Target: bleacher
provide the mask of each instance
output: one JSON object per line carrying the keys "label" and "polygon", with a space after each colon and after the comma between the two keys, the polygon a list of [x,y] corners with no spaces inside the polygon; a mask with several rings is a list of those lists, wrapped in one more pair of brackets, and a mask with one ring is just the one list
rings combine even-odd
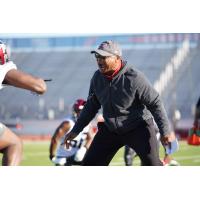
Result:
{"label": "bleacher", "polygon": [[[168,112],[168,113],[172,112],[172,108],[175,106],[181,113],[182,120],[183,119],[193,119],[194,109],[198,99],[200,95],[199,72],[200,72],[199,68],[200,58],[199,56],[200,48],[199,45],[197,48],[191,49],[190,48],[190,52],[188,56],[181,67],[180,71],[176,74],[175,78],[172,82],[168,90],[164,96],[164,100],[166,108]],[[173,96],[175,93],[175,97]]]}
{"label": "bleacher", "polygon": [[[47,113],[49,109],[53,109],[55,111],[56,117],[60,117],[68,111],[69,111],[70,107],[76,98],[87,98],[90,80],[97,67],[95,58],[87,51],[53,51],[51,52],[27,52],[13,53],[12,57],[14,62],[23,70],[34,75],[39,76],[45,79],[52,78],[53,82],[48,82],[48,89],[47,93],[40,97],[31,94],[30,92],[12,88],[2,90],[0,94],[1,96],[0,100],[5,109],[0,111],[1,117],[5,117],[36,118],[47,118]],[[154,81],[159,75],[162,68],[174,53],[175,49],[164,49],[134,50],[128,49],[124,51],[124,58],[131,64],[145,73],[153,84]],[[65,103],[66,108],[65,112],[59,111],[58,104],[60,98],[63,98]],[[43,99],[45,103],[44,107],[39,106],[39,99]]]}
{"label": "bleacher", "polygon": [[171,48],[173,49],[145,49],[125,50],[124,52],[124,56],[128,61],[128,62],[132,64],[137,68],[143,72],[148,78],[153,85],[154,82],[159,76],[162,70],[174,54],[176,50],[177,49]]}
{"label": "bleacher", "polygon": [[[94,56],[90,54],[90,50],[96,47],[97,42],[107,39],[106,35],[103,37],[96,37],[83,40],[82,37],[80,41],[76,39],[72,44],[80,45],[78,41],[87,46],[87,48],[79,46],[78,48],[59,48],[51,46],[48,48],[34,49],[40,43],[33,41],[34,46],[27,50],[26,45],[32,44],[26,39],[23,44],[18,50],[16,44],[22,44],[22,40],[10,44],[13,44],[12,60],[17,64],[18,68],[33,75],[47,79],[51,78],[53,81],[48,83],[48,91],[42,96],[37,96],[32,94],[28,91],[12,88],[0,90],[0,118],[5,120],[14,118],[29,119],[49,119],[49,110],[53,110],[55,114],[55,119],[61,118],[70,112],[71,107],[75,99],[80,98],[87,98],[89,88],[90,80],[94,72],[97,68]],[[169,37],[165,34],[167,39],[163,43],[163,36],[159,36],[160,45],[156,46],[155,35],[148,35],[150,41],[146,42],[148,36],[144,36],[113,37],[122,42],[124,59],[130,64],[144,72],[152,84],[158,79],[161,72],[176,52],[178,47],[184,38],[183,36],[174,34],[174,38],[179,42],[173,43],[170,38],[173,34]],[[195,42],[199,40],[200,34],[191,35],[191,45],[193,45],[188,56],[176,77],[176,101],[173,100],[172,95],[174,84],[173,80],[168,86],[167,89],[162,96],[167,112],[170,113],[174,104],[180,111],[184,119],[192,116],[191,107],[194,106],[198,98],[200,86],[198,83],[198,77],[199,71],[198,67],[199,61],[199,47],[194,47]],[[49,45],[56,44],[65,44],[64,39],[60,38],[51,41],[49,38]],[[64,100],[64,109],[58,104]],[[143,43],[140,44],[141,39],[143,39]],[[127,41],[130,45],[126,45]]]}

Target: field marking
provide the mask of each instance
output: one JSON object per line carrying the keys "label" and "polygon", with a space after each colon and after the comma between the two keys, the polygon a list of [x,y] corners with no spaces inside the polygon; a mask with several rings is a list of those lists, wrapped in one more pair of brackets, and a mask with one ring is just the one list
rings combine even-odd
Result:
{"label": "field marking", "polygon": [[180,156],[174,158],[177,160],[187,160],[196,159],[200,159],[200,155],[195,155],[197,156]]}
{"label": "field marking", "polygon": [[[198,163],[199,161],[200,163],[200,155],[195,155],[197,156],[182,156],[174,157],[174,159],[178,161],[189,160],[194,160],[192,162]],[[121,166],[122,165],[123,166],[126,164],[124,162],[120,162],[116,161],[115,163],[114,161],[110,163],[111,165],[116,166],[120,165]],[[137,161],[133,161],[134,165],[136,165],[136,166],[140,164],[140,161],[136,160]]]}
{"label": "field marking", "polygon": [[26,155],[31,156],[41,156],[48,155],[48,152],[44,151],[43,152],[31,153],[26,153]]}
{"label": "field marking", "polygon": [[[196,159],[200,159],[200,155],[196,155],[192,156],[175,156],[174,159],[179,160],[187,160]],[[48,157],[48,153],[47,151],[43,151],[41,152],[37,152],[33,153],[29,152],[31,153],[25,153],[27,157],[28,156],[43,156],[47,155]],[[121,156],[119,160],[118,158],[119,161],[112,161],[112,163],[123,163],[123,159]],[[141,162],[138,160],[134,160],[134,163],[138,164]]]}
{"label": "field marking", "polygon": [[44,155],[47,159],[48,157],[48,152],[44,151],[46,152],[29,153],[25,153],[23,156],[23,160],[28,160],[30,156],[31,157],[44,157]]}
{"label": "field marking", "polygon": [[[125,162],[121,162],[115,161],[117,162],[112,162],[111,161],[110,166],[125,166]],[[136,160],[137,161],[133,161],[135,167],[136,166],[140,166],[140,161]]]}
{"label": "field marking", "polygon": [[39,141],[23,141],[23,144],[26,145],[37,145],[46,144],[50,144],[50,141],[43,141],[37,140]]}

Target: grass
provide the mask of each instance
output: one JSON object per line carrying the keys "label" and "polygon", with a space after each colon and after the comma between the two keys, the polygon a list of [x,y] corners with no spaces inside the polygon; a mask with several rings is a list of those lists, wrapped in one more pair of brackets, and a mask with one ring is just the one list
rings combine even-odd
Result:
{"label": "grass", "polygon": [[[40,141],[42,142],[32,141],[34,142],[24,142],[24,150],[23,159],[21,165],[24,166],[54,166],[48,158],[49,142],[45,141],[45,142]],[[200,146],[191,146],[186,143],[186,142],[182,141],[181,143],[180,141],[180,150],[173,155],[174,159],[175,159],[179,162],[181,166],[200,166]],[[123,148],[121,148],[117,153],[110,164],[112,166],[124,166],[123,155]],[[139,158],[134,159],[134,165],[138,166],[140,163]],[[163,156],[163,148],[162,147],[160,153],[161,159]],[[2,157],[0,154],[0,158]]]}
{"label": "grass", "polygon": [[[200,146],[193,146],[189,145],[184,141],[180,141],[182,142],[179,142],[180,147],[179,151],[173,154],[173,158],[182,166],[200,166]],[[113,159],[111,163],[111,165],[115,165],[122,166],[124,165],[123,156],[123,147],[116,155]],[[136,157],[133,164],[137,166],[140,165],[140,161],[138,157]],[[164,156],[164,152],[162,146],[160,149],[160,157],[163,158]]]}

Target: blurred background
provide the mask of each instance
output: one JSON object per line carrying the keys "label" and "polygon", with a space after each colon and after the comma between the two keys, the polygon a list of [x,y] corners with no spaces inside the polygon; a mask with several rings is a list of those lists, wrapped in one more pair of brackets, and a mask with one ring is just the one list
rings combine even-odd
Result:
{"label": "blurred background", "polygon": [[[46,35],[37,34],[33,35],[29,34],[21,34],[0,35],[0,39],[7,43],[11,50],[11,59],[17,64],[18,68],[34,75],[39,76],[45,79],[53,79],[48,83],[48,90],[46,94],[42,96],[38,96],[34,95],[29,92],[13,88],[3,89],[0,94],[0,120],[7,124],[20,123],[24,126],[17,125],[21,132],[35,133],[42,134],[51,133],[51,128],[56,120],[60,120],[71,112],[71,106],[77,98],[87,98],[89,88],[90,80],[94,72],[97,68],[95,59],[89,52],[98,46],[102,41],[111,39],[119,42],[123,50],[123,58],[136,68],[144,72],[163,99],[168,115],[172,124],[177,131],[179,135],[184,137],[187,130],[192,124],[195,106],[199,96],[200,86],[198,83],[199,78],[200,48],[200,33],[187,33],[146,34],[124,34],[84,36]],[[34,126],[36,122],[40,121],[41,125]],[[51,121],[50,125],[47,121]]]}
{"label": "blurred background", "polygon": [[[199,2],[195,0],[175,1],[165,1],[125,0],[117,2],[113,0],[107,1],[83,0],[71,1],[59,0],[55,1],[23,0],[7,0],[1,2],[1,22],[0,39],[10,41],[10,45],[14,47],[11,41],[17,39],[20,46],[12,49],[12,58],[18,64],[18,68],[29,72],[35,64],[28,62],[23,64],[22,57],[18,58],[13,55],[23,55],[24,62],[30,56],[28,52],[35,50],[34,56],[39,43],[44,42],[39,46],[43,49],[50,45],[48,38],[70,38],[54,34],[31,34],[15,34],[19,33],[65,33],[73,35],[82,32],[84,36],[94,34],[96,39],[103,35],[95,33],[109,33],[106,37],[111,37],[112,33],[146,33],[146,34],[129,34],[131,40],[125,45],[120,41],[125,51],[127,45],[132,49],[128,55],[146,51],[140,47],[146,47],[147,56],[130,57],[129,62],[138,68],[149,66],[152,73],[158,66],[162,71],[171,60],[172,55],[164,62],[165,55],[157,52],[174,51],[173,57],[185,39],[185,35],[190,35],[190,49],[176,75],[180,75],[178,83],[184,92],[173,97],[177,107],[177,101],[186,102],[186,97],[190,103],[176,113],[181,113],[181,117],[177,124],[182,136],[188,125],[192,125],[193,107],[199,94],[199,84],[195,81],[199,73],[195,74],[198,60],[199,28]],[[97,199],[108,198],[116,199],[129,198],[133,196],[141,199],[150,198],[152,193],[155,200],[169,197],[163,194],[163,187],[170,187],[170,194],[175,198],[184,200],[197,198],[195,192],[187,192],[182,189],[187,187],[187,191],[194,191],[194,183],[199,183],[199,167],[181,167],[170,169],[164,168],[123,168],[119,167],[113,168],[98,168],[98,174],[96,168],[54,168],[50,167],[6,168],[2,167],[0,171],[2,183],[1,197],[12,199],[20,195],[19,199],[27,199],[27,193],[36,198],[41,197],[50,199],[63,198],[63,192],[55,193],[49,192],[49,188],[53,191],[69,188],[73,192],[68,192],[67,196],[77,199],[81,199],[90,186],[90,192],[99,194]],[[49,139],[45,138],[48,134],[51,134],[57,124],[51,125],[57,120],[33,120],[29,120],[30,114],[27,118],[18,117],[12,117],[14,122],[20,122],[16,129],[16,124],[9,123],[17,134],[28,134],[27,126],[32,129],[31,140],[24,140],[24,152],[22,165],[52,165],[48,157]],[[19,101],[25,101],[27,108],[34,104],[38,107],[40,97],[34,96],[27,92],[18,90],[16,91],[11,88],[6,88],[0,91],[0,105],[10,107],[9,102],[18,100],[16,95],[26,95]],[[200,165],[200,148],[188,145],[183,139],[183,145],[174,157],[181,165]],[[53,58],[57,59],[50,52],[48,57],[38,61],[37,68],[33,74],[38,75],[42,69],[47,70]],[[48,92],[41,98],[46,98],[54,88],[59,79],[48,83]],[[88,46],[85,54],[93,63],[91,67],[93,71],[96,70],[96,63],[88,52],[92,47]],[[66,69],[74,67],[66,62],[63,66],[59,65],[54,65],[56,73],[61,73],[56,68],[61,67]],[[123,151],[113,165],[123,165]],[[0,121],[10,122],[11,116],[0,114]],[[22,43],[25,39],[30,42],[33,48],[23,48]],[[172,94],[168,96],[170,100],[164,102],[166,109],[170,108],[172,101]],[[66,74],[65,85],[60,85],[59,90],[66,87],[70,76]],[[73,185],[77,185],[77,180],[84,180],[80,187],[74,189]],[[43,121],[50,122],[47,128],[43,127]],[[40,142],[34,138],[36,134],[44,141]],[[182,109],[188,109],[187,118],[183,113]],[[117,189],[117,193],[110,190],[110,185]],[[157,60],[151,66],[147,64],[153,59]],[[65,102],[72,96],[68,94],[64,98]],[[153,191],[156,184],[157,199]],[[93,199],[93,195],[87,195],[88,200]],[[69,51],[61,51],[67,57]],[[166,86],[172,86],[172,78]],[[172,91],[167,87],[162,92]],[[107,192],[99,193],[99,188]],[[167,115],[172,119],[170,110]],[[73,64],[79,61],[75,57]],[[142,192],[145,186],[148,192]],[[82,63],[89,61],[83,58]],[[9,96],[3,97],[6,91]],[[51,103],[53,98],[44,104]],[[86,78],[87,74],[83,74],[82,78]],[[182,33],[197,33],[195,34],[180,34]],[[159,46],[161,51],[155,51]],[[160,60],[165,63],[160,66]],[[78,70],[83,70],[80,64]],[[52,184],[51,178],[57,184]],[[147,33],[160,33],[164,34],[148,34]],[[70,49],[74,49],[74,46],[70,45]],[[62,115],[69,111],[69,107]],[[88,74],[88,86],[90,78]],[[58,91],[56,95],[62,95]],[[65,107],[70,106],[66,102]],[[9,179],[9,185],[5,184]],[[149,180],[155,184],[149,184]],[[162,40],[157,42],[158,37]],[[156,58],[155,52],[159,53]],[[70,94],[74,92],[67,90]],[[149,37],[149,42],[145,42]],[[56,48],[52,48],[54,53]],[[163,94],[161,98],[165,99]],[[18,104],[15,109],[19,108]],[[3,100],[7,102],[3,104]]]}
{"label": "blurred background", "polygon": [[3,89],[0,93],[0,121],[4,123],[11,128],[24,139],[30,139],[49,140],[56,128],[64,117],[71,114],[71,108],[74,102],[78,98],[87,98],[89,88],[90,80],[97,67],[95,58],[89,52],[98,46],[103,40],[115,40],[121,45],[123,52],[123,59],[128,61],[134,67],[142,71],[148,78],[153,86],[160,94],[162,99],[171,123],[177,135],[180,140],[185,140],[188,135],[188,131],[192,126],[194,115],[195,106],[200,94],[199,74],[200,52],[200,33],[170,33],[150,34],[146,33],[144,34],[110,34],[78,35],[74,36],[54,34],[0,34],[0,39],[8,44],[11,51],[11,60],[21,69],[33,75],[42,77],[44,79],[52,79],[52,81],[47,82],[48,90],[43,96],[38,96],[22,90],[14,88]]}

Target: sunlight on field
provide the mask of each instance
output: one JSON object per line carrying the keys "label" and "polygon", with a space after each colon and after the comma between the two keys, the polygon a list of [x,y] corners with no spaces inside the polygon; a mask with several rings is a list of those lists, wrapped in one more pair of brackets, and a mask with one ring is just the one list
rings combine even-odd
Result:
{"label": "sunlight on field", "polygon": [[[187,144],[188,143],[181,141],[183,142],[179,142],[180,146],[180,148],[178,152],[174,153],[173,158],[182,166],[200,166],[200,146],[191,146]],[[113,159],[110,165],[122,166],[124,165],[123,154],[123,149],[121,149],[116,155]],[[140,161],[138,157],[136,157],[134,161],[134,165],[137,166],[141,165],[140,164]],[[163,158],[164,154],[164,152],[162,147],[160,147],[160,155],[161,159]]]}
{"label": "sunlight on field", "polygon": [[[26,166],[53,166],[49,159],[49,152],[48,154],[49,148],[49,141],[43,142],[34,141],[32,142],[24,142],[24,150],[23,159],[21,165]],[[200,146],[190,146],[185,142],[180,142],[180,150],[173,155],[174,159],[178,161],[179,162],[181,166],[200,166]],[[124,151],[122,147],[117,153],[110,164],[112,166],[124,166],[124,164],[123,155]],[[135,166],[139,166],[140,162],[139,158],[137,158],[133,161]],[[163,150],[161,146],[161,150],[160,155],[162,159],[163,156]]]}

